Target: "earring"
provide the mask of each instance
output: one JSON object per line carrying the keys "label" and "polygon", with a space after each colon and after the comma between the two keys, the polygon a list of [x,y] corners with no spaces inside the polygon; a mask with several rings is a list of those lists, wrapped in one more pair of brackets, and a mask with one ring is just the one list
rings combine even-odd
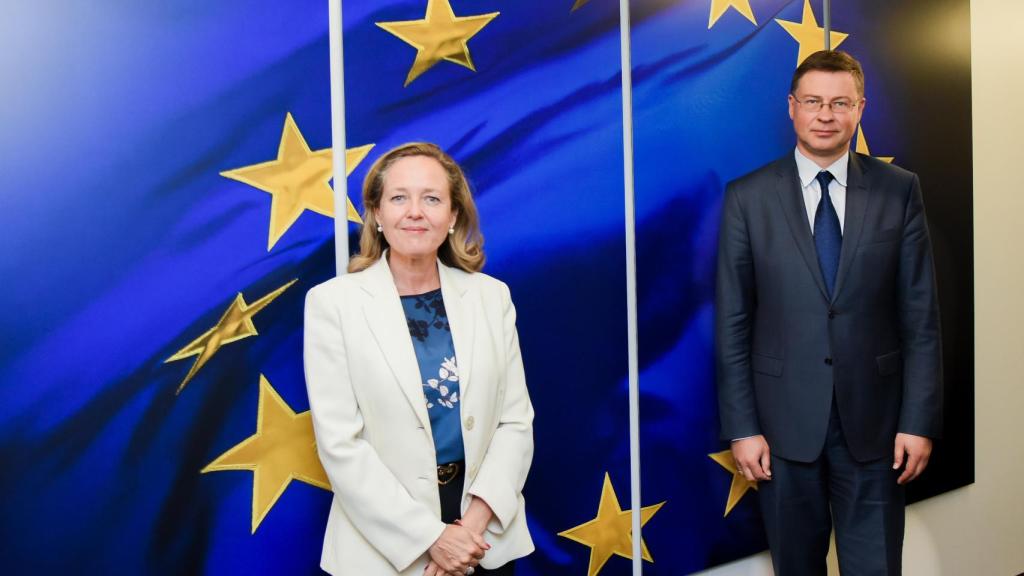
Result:
{"label": "earring", "polygon": [[377,226],[377,231],[382,233],[383,229],[382,225],[378,223]]}
{"label": "earring", "polygon": [[455,231],[454,228],[454,226],[451,226],[448,231],[449,236],[450,235],[453,235]]}

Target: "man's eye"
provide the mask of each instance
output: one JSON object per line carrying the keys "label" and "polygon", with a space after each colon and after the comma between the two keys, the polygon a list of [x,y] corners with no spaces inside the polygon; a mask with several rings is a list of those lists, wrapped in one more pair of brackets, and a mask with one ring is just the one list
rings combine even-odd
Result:
{"label": "man's eye", "polygon": [[850,109],[850,103],[846,101],[837,101],[832,103],[833,109],[843,111]]}
{"label": "man's eye", "polygon": [[813,98],[809,98],[804,101],[805,106],[806,105],[811,106],[817,106],[821,104],[821,100]]}

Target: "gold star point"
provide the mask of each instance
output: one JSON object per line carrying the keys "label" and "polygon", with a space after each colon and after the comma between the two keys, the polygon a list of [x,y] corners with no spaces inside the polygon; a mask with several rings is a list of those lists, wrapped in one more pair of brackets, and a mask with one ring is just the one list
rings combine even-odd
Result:
{"label": "gold star point", "polygon": [[261,373],[257,416],[257,428],[254,434],[231,448],[201,470],[205,473],[229,470],[248,470],[253,472],[253,487],[251,529],[253,534],[260,524],[294,479],[330,491],[330,485],[317,453],[310,410],[296,414]]}
{"label": "gold star point", "polygon": [[448,0],[428,0],[425,17],[419,20],[384,22],[377,22],[376,25],[417,49],[416,57],[405,81],[406,86],[440,61],[445,60],[475,71],[467,42],[501,13],[497,12],[461,17],[455,15]]}
{"label": "gold star point", "polygon": [[720,452],[709,454],[709,457],[732,474],[732,481],[723,517],[727,516],[743,497],[751,488],[757,491],[758,487],[757,481],[748,481],[745,476],[739,472],[732,455],[731,450],[725,450]]}
{"label": "gold star point", "polygon": [[[333,153],[330,148],[311,150],[291,114],[287,112],[276,159],[222,172],[221,176],[244,183],[269,193],[272,197],[267,251],[271,249],[304,211],[308,210],[330,217],[334,217],[334,198],[330,181],[333,175]],[[374,146],[371,144],[346,151],[346,171],[349,175]],[[361,219],[349,199],[347,214],[349,220],[361,223]]]}
{"label": "gold star point", "polygon": [[298,280],[294,279],[250,304],[246,304],[241,292],[235,298],[222,315],[218,323],[163,362],[168,363],[195,356],[197,357],[188,373],[175,392],[179,394],[195,375],[216,353],[224,345],[246,338],[259,335],[251,318],[259,312]]}
{"label": "gold star point", "polygon": [[[632,515],[630,510],[622,510],[607,472],[606,472],[598,509],[597,516],[590,521],[559,533],[559,536],[575,541],[591,548],[588,572],[588,576],[596,576],[611,557],[617,555],[627,559],[632,559]],[[666,502],[641,508],[641,526],[645,525]],[[642,559],[654,563],[650,554],[645,542],[641,540]]]}
{"label": "gold star point", "polygon": [[711,0],[708,28],[710,30],[730,7],[734,9],[756,26],[757,24],[750,4],[750,0]]}
{"label": "gold star point", "polygon": [[[871,155],[869,149],[868,144],[861,125],[858,125],[857,142],[855,152],[869,156]],[[895,157],[887,157],[877,156],[876,158],[887,163],[892,163]]]}
{"label": "gold star point", "polygon": [[[804,0],[802,19],[800,23],[778,19],[774,20],[787,31],[799,44],[799,50],[797,60],[797,67],[811,54],[823,49],[824,39],[824,29],[818,26],[814,13],[809,0]],[[849,35],[845,33],[837,32],[833,30],[830,34],[830,49],[835,50]]]}
{"label": "gold star point", "polygon": [[571,12],[574,12],[589,2],[591,0],[575,0],[573,7],[571,8]]}

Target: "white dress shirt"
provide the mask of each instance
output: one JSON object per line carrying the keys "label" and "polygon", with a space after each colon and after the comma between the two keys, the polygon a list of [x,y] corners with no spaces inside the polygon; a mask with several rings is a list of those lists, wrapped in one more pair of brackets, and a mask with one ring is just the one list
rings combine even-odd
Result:
{"label": "white dress shirt", "polygon": [[[796,148],[795,157],[806,211],[810,228],[813,235],[815,214],[821,198],[821,191],[816,176],[823,169],[805,156]],[[849,153],[841,156],[836,162],[824,169],[832,174],[833,178],[829,186],[829,195],[839,220],[841,233],[845,230],[845,211]]]}

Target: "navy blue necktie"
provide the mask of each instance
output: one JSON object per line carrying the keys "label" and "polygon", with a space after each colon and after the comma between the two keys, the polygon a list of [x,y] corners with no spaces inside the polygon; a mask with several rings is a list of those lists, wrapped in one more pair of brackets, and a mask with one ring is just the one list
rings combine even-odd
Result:
{"label": "navy blue necktie", "polygon": [[814,237],[819,263],[829,298],[832,298],[839,263],[842,243],[842,233],[838,217],[829,194],[829,183],[834,179],[829,171],[822,171],[817,174],[816,178],[821,189],[821,199],[816,209],[814,221]]}

